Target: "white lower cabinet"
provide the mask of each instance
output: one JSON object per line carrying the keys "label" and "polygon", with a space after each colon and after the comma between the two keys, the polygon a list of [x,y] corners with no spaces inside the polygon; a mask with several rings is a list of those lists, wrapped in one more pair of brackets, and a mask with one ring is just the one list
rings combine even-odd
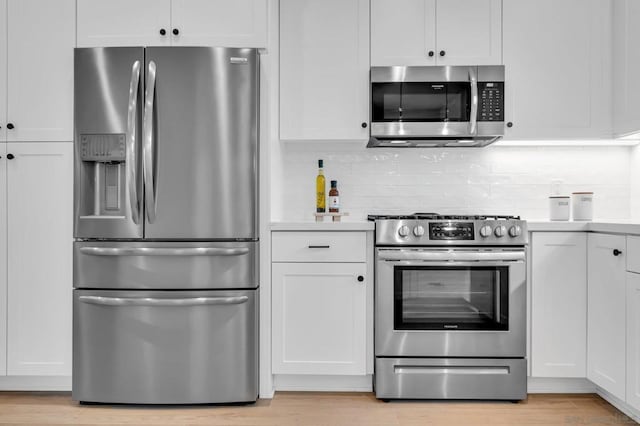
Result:
{"label": "white lower cabinet", "polygon": [[531,375],[535,377],[582,378],[586,377],[587,325],[587,234],[580,232],[533,232],[531,240],[532,265],[531,278],[532,297],[531,306]]}
{"label": "white lower cabinet", "polygon": [[[0,311],[7,311],[6,336],[6,374],[12,376],[67,376],[71,376],[72,308],[72,233],[73,144],[68,142],[24,143],[25,142],[3,144],[0,162],[0,183],[6,179],[6,198],[0,200],[0,218],[7,218],[0,228],[0,237],[6,232],[7,252],[6,258],[0,259],[0,266],[6,264],[6,303],[0,294]],[[5,363],[1,363],[0,368],[2,374]],[[4,346],[0,339],[0,350]],[[5,328],[0,333],[1,340]],[[2,246],[0,255],[4,255]]]}
{"label": "white lower cabinet", "polygon": [[[368,266],[367,259],[368,241],[373,237],[362,231],[281,231],[272,233],[272,373],[283,378],[298,377],[298,384],[311,391],[314,387],[302,378],[313,380],[322,376],[342,376],[346,379],[362,378],[372,373],[373,345],[373,273]],[[332,390],[339,390],[342,385],[337,385]]]}
{"label": "white lower cabinet", "polygon": [[364,280],[367,265],[363,263],[274,263],[272,268],[273,332],[273,374],[282,374],[364,375],[366,367],[366,284]]}
{"label": "white lower cabinet", "polygon": [[626,393],[626,402],[637,410],[640,410],[640,274],[636,273],[627,272],[627,335],[626,360],[627,370]]}
{"label": "white lower cabinet", "polygon": [[587,378],[600,387],[620,400],[625,400],[626,386],[626,299],[627,295],[626,284],[626,236],[593,233],[588,235],[588,325]]}

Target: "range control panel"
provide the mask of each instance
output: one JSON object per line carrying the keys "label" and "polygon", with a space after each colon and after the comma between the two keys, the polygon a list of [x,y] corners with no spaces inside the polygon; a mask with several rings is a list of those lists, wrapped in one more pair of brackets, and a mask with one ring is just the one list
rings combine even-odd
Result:
{"label": "range control panel", "polygon": [[478,82],[479,107],[478,110],[478,121],[504,121],[504,82]]}
{"label": "range control panel", "polygon": [[474,224],[471,222],[450,222],[448,223],[432,222],[429,225],[429,240],[474,240]]}

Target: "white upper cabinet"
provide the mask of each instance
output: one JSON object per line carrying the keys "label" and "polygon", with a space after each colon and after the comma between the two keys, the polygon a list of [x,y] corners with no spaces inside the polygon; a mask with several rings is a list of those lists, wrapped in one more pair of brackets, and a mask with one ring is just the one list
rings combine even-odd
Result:
{"label": "white upper cabinet", "polygon": [[[0,94],[6,90],[6,96],[0,96],[5,104],[0,109],[0,124],[3,140],[12,141],[71,141],[73,137],[73,48],[75,44],[75,0],[8,0],[6,10],[0,11],[0,26],[5,28],[9,40],[0,47],[0,68],[4,68],[0,73]],[[6,41],[4,33],[0,38],[0,42]]]}
{"label": "white upper cabinet", "polygon": [[531,322],[532,326],[531,347],[532,377],[586,377],[587,327],[587,234],[578,232],[534,232],[531,239],[532,281]]}
{"label": "white upper cabinet", "polygon": [[171,0],[171,13],[172,31],[179,30],[177,37],[172,34],[174,45],[200,45],[234,47],[265,47],[267,38],[267,0]]}
{"label": "white upper cabinet", "polygon": [[454,65],[497,65],[502,63],[502,0],[371,0],[371,66]]}
{"label": "white upper cabinet", "polygon": [[613,94],[614,101],[613,108],[613,123],[615,136],[623,136],[633,133],[640,132],[640,109],[637,104],[640,97],[640,40],[640,2],[633,0],[613,0],[614,21],[613,32],[613,59],[614,63]]}
{"label": "white upper cabinet", "polygon": [[284,140],[359,140],[364,141],[368,139],[369,103],[368,89],[369,85],[369,0],[280,0],[280,138]]}
{"label": "white upper cabinet", "polygon": [[171,0],[77,0],[77,47],[140,46],[157,46],[170,45],[171,39]]}
{"label": "white upper cabinet", "polygon": [[8,339],[7,374],[12,375],[46,375],[71,376],[72,320],[72,242],[73,144],[69,142],[49,143],[6,143],[7,154],[13,154],[13,160],[1,160],[7,169],[7,220],[1,224],[7,228],[8,260],[6,269],[8,280]]}
{"label": "white upper cabinet", "polygon": [[506,130],[505,139],[579,139],[610,138],[612,133],[611,104],[611,19],[612,10],[610,0],[509,0],[504,2],[503,15],[503,51],[506,70],[505,101],[505,121],[513,123]]}
{"label": "white upper cabinet", "polygon": [[436,21],[435,10],[436,0],[372,0],[371,5],[371,66],[409,66],[436,65]]}
{"label": "white upper cabinet", "polygon": [[[0,127],[0,143],[6,140],[6,130],[7,85],[6,86],[7,78],[7,31],[0,31],[0,101]],[[0,24],[4,25],[7,21],[7,0],[0,0]]]}
{"label": "white upper cabinet", "polygon": [[436,57],[439,65],[497,65],[502,64],[502,0],[437,0],[436,9],[436,36],[437,46]]}
{"label": "white upper cabinet", "polygon": [[624,236],[593,233],[588,235],[588,323],[587,378],[619,399],[624,400],[626,392],[626,282],[626,241]]}
{"label": "white upper cabinet", "polygon": [[120,46],[156,46],[171,45],[243,47],[267,47],[267,0],[77,0],[78,31],[77,42],[79,47]]}

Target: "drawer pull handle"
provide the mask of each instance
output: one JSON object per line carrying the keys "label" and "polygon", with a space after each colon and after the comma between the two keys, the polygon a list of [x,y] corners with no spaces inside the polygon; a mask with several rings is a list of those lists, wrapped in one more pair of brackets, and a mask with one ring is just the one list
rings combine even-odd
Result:
{"label": "drawer pull handle", "polygon": [[613,251],[613,255],[616,256],[620,256],[618,255],[622,254],[622,251],[618,250],[619,249],[614,249]]}
{"label": "drawer pull handle", "polygon": [[237,256],[249,254],[249,248],[218,248],[212,247],[160,248],[138,247],[129,248],[103,247],[83,247],[79,249],[82,254],[96,256]]}
{"label": "drawer pull handle", "polygon": [[330,245],[309,245],[308,248],[311,249],[329,249],[330,247]]}
{"label": "drawer pull handle", "polygon": [[85,296],[79,296],[80,302],[96,305],[113,306],[167,306],[171,307],[180,306],[221,305],[233,305],[242,304],[248,301],[248,296],[218,297],[202,297],[178,299],[137,298],[119,297]]}

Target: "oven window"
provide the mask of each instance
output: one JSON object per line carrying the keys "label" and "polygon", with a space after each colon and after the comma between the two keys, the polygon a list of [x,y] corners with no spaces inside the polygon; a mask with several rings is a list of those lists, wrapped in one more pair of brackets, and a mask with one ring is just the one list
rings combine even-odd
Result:
{"label": "oven window", "polygon": [[395,266],[394,271],[394,329],[399,330],[508,330],[508,306],[509,300],[508,277],[508,267],[455,267]]}
{"label": "oven window", "polygon": [[457,122],[468,122],[470,119],[470,83],[447,83],[447,115],[448,121]]}

